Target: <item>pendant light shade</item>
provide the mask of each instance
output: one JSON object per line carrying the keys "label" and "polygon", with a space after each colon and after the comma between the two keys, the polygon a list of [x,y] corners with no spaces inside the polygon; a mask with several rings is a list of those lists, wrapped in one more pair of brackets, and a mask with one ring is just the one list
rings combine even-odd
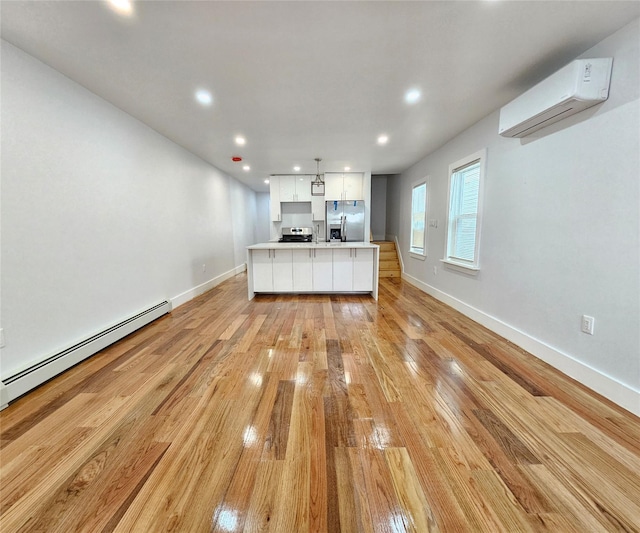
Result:
{"label": "pendant light shade", "polygon": [[311,192],[312,196],[325,196],[325,183],[320,173],[319,168],[319,164],[321,160],[320,158],[315,158],[317,165],[317,170],[315,178],[311,183]]}

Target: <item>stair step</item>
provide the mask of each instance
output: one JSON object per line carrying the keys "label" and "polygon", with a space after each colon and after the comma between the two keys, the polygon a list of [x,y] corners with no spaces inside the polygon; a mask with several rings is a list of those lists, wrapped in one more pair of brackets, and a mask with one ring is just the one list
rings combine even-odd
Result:
{"label": "stair step", "polygon": [[388,251],[380,252],[380,261],[391,260],[397,260],[397,255],[395,251],[395,250],[391,251]]}
{"label": "stair step", "polygon": [[391,241],[378,241],[373,244],[377,244],[380,248],[379,257],[379,277],[384,278],[401,278],[401,272],[395,242]]}
{"label": "stair step", "polygon": [[395,251],[395,243],[393,242],[388,242],[384,241],[386,242],[376,242],[375,244],[379,245],[380,249],[380,252]]}
{"label": "stair step", "polygon": [[399,270],[400,268],[399,262],[396,260],[393,260],[389,261],[380,261],[379,266],[379,270]]}

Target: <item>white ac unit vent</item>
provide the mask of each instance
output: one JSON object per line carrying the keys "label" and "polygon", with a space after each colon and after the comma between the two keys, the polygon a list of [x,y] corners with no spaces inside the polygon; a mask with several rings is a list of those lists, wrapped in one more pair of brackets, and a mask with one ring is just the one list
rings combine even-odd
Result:
{"label": "white ac unit vent", "polygon": [[523,137],[562,119],[602,102],[608,98],[613,58],[576,59],[502,108],[500,112],[499,134],[506,137]]}

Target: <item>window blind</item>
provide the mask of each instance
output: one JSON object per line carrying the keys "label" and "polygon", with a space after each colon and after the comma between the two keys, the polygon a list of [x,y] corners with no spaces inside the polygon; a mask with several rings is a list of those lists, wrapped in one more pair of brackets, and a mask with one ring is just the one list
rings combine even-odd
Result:
{"label": "window blind", "polygon": [[448,256],[452,259],[473,263],[475,259],[478,209],[478,203],[480,172],[480,160],[474,162],[453,172],[451,179],[451,185],[449,247]]}

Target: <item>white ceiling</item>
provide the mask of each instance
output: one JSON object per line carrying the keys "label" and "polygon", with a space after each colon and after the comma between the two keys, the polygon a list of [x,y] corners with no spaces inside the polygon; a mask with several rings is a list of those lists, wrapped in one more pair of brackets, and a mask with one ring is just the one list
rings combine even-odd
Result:
{"label": "white ceiling", "polygon": [[[347,164],[353,170],[384,174],[399,173],[462,131],[640,15],[639,1],[496,1],[348,2],[134,1],[132,17],[120,16],[103,1],[4,1],[0,4],[2,38],[36,57],[194,153],[258,191],[267,191],[264,180],[269,174],[292,173],[294,164],[302,167],[301,172],[315,173],[314,157],[322,157],[321,171],[341,171]],[[215,102],[205,109],[193,99],[198,87],[210,90]],[[404,93],[413,87],[422,90],[422,99],[411,106],[403,101]],[[375,140],[382,133],[389,135],[389,144],[380,147]],[[245,147],[235,146],[234,137],[242,134],[247,140]],[[245,160],[241,165],[230,160],[237,154]],[[242,170],[244,162],[251,166],[249,173]]]}

